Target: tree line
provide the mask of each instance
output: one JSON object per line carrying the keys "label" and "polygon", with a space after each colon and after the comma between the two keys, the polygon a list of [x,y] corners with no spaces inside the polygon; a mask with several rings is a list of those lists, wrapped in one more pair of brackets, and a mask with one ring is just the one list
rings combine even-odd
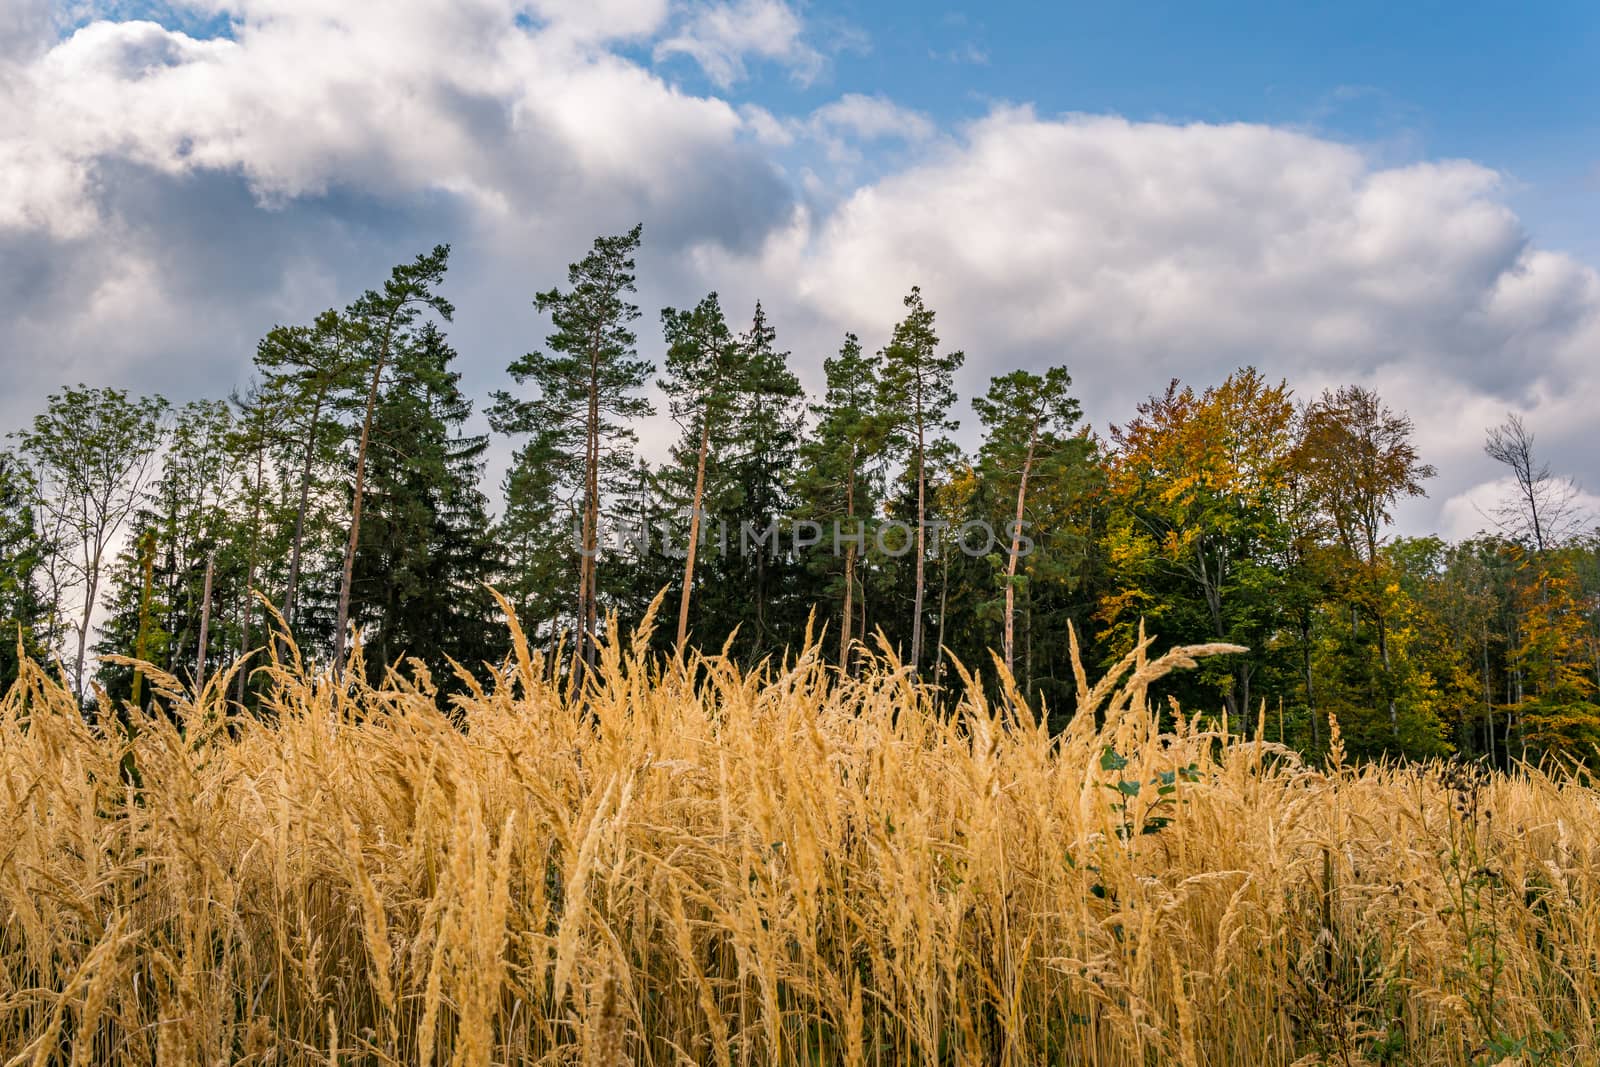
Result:
{"label": "tree line", "polygon": [[[965,357],[940,341],[934,311],[913,287],[886,346],[870,355],[852,333],[823,362],[825,389],[808,398],[760,303],[745,318],[725,310],[716,293],[658,317],[666,354],[660,369],[638,354],[637,228],[601,239],[533,304],[552,324],[543,346],[514,361],[486,409],[490,429],[515,444],[496,509],[482,487],[487,437],[466,432],[473,406],[454,367],[445,245],[395,268],[381,286],[304,324],[274,327],[257,345],[251,383],[227,398],[182,403],[82,385],[62,389],[0,455],[0,615],[18,640],[0,642],[0,688],[16,679],[22,655],[55,662],[89,712],[153,698],[139,662],[196,687],[225,685],[242,714],[255,708],[261,648],[291,649],[332,671],[410,671],[446,693],[509,654],[495,589],[507,599],[553,669],[581,686],[607,630],[630,631],[665,589],[656,647],[724,651],[745,665],[784,657],[815,635],[842,672],[884,655],[935,687],[954,683],[963,664],[999,687],[1005,675],[1058,725],[1074,705],[1073,641],[1091,664],[1125,655],[1143,626],[1173,642],[1224,641],[1248,647],[1166,687],[1185,707],[1310,753],[1327,746],[1330,716],[1357,755],[1595,760],[1600,730],[1600,540],[1572,485],[1540,462],[1532,433],[1516,416],[1489,430],[1484,445],[1515,486],[1476,537],[1457,543],[1392,535],[1395,504],[1423,493],[1434,470],[1417,454],[1411,420],[1356,384],[1302,399],[1250,366],[1202,388],[1173,381],[1102,438],[1087,427],[1066,367],[998,374],[969,405],[983,432],[974,452],[953,441],[961,413],[954,382]],[[653,413],[652,379],[680,433],[655,463],[640,457],[635,427]]]}

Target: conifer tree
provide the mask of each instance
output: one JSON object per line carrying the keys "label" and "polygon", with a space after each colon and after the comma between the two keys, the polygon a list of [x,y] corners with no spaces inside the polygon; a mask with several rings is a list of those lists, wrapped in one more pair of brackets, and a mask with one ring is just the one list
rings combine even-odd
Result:
{"label": "conifer tree", "polygon": [[790,353],[776,348],[776,334],[758,301],[749,330],[739,336],[740,370],[725,464],[731,487],[732,512],[723,520],[727,530],[738,532],[738,551],[729,553],[725,580],[738,597],[740,637],[756,656],[781,648],[781,641],[774,641],[775,608],[782,598],[793,572],[793,557],[783,546],[782,518],[790,512],[789,488],[785,481],[797,465],[803,415],[803,390],[789,366]]}
{"label": "conifer tree", "polygon": [[638,394],[653,372],[653,365],[637,357],[631,325],[640,315],[627,297],[635,291],[634,256],[640,244],[641,226],[623,235],[597,238],[589,254],[568,268],[568,289],[543,291],[534,298],[535,308],[551,317],[554,330],[546,338],[548,352],[532,352],[509,365],[515,381],[533,384],[538,394],[530,400],[497,391],[491,414],[492,425],[503,434],[540,434],[544,439],[536,457],[553,465],[552,483],[575,490],[580,516],[574,672],[579,679],[594,664],[598,612],[598,580],[602,494],[610,479],[631,470],[631,448],[635,435],[630,422],[652,413],[650,402]]}
{"label": "conifer tree", "polygon": [[[825,360],[826,392],[821,402],[810,407],[816,426],[801,447],[801,468],[796,480],[797,502],[804,508],[803,519],[832,526],[823,528],[817,553],[830,573],[835,565],[841,568],[837,591],[827,590],[839,603],[839,664],[848,673],[854,634],[853,620],[857,602],[857,563],[867,536],[866,519],[874,512],[877,495],[874,460],[882,445],[875,405],[878,383],[872,363],[864,357],[858,337],[848,333],[838,354]],[[842,560],[836,560],[841,544],[844,550]]]}
{"label": "conifer tree", "polygon": [[926,306],[919,287],[914,287],[905,299],[906,317],[896,326],[889,344],[881,353],[879,407],[890,443],[906,459],[906,480],[915,486],[914,583],[909,661],[915,671],[921,663],[924,606],[929,452],[940,432],[957,430],[959,423],[947,416],[955,401],[954,376],[965,360],[962,351],[940,352],[934,312]]}
{"label": "conifer tree", "polygon": [[259,343],[254,363],[262,375],[262,403],[278,411],[277,435],[289,472],[284,485],[293,498],[293,532],[289,539],[287,566],[279,611],[291,629],[296,625],[309,526],[317,519],[312,510],[327,482],[348,429],[337,417],[339,399],[357,384],[359,329],[337,311],[331,309],[320,314],[311,326],[276,327]]}
{"label": "conifer tree", "polygon": [[1005,536],[1006,552],[1003,624],[1003,657],[1008,671],[1015,673],[1015,607],[1019,563],[1026,538],[1025,527],[1030,480],[1041,474],[1044,480],[1061,477],[1063,466],[1072,461],[1075,473],[1089,457],[1088,441],[1074,432],[1081,415],[1081,407],[1068,391],[1072,380],[1064,367],[1053,367],[1042,376],[1023,370],[993,378],[986,396],[974,398],[973,405],[986,431],[980,462],[985,473],[1008,486],[1014,483],[1015,510]]}
{"label": "conifer tree", "polygon": [[472,407],[459,388],[459,375],[450,365],[457,355],[434,324],[425,322],[416,335],[395,348],[392,376],[376,410],[373,426],[367,515],[354,566],[354,615],[368,639],[367,667],[375,680],[400,657],[413,657],[424,663],[434,677],[447,676],[452,660],[469,669],[496,656],[498,627],[493,626],[493,602],[484,586],[497,568],[486,501],[478,487],[486,438],[462,433]]}
{"label": "conifer tree", "polygon": [[367,383],[353,474],[349,531],[346,543],[335,619],[333,659],[335,670],[343,670],[356,553],[359,546],[369,447],[378,404],[383,395],[384,379],[398,348],[405,346],[420,314],[427,309],[448,323],[454,312],[451,304],[435,292],[447,271],[449,247],[441,244],[409,264],[397,266],[381,290],[370,290],[350,306],[345,316],[356,332],[355,355]]}
{"label": "conifer tree", "polygon": [[691,310],[663,309],[662,316],[667,349],[665,364],[666,377],[658,383],[669,399],[669,412],[679,424],[683,435],[673,457],[693,465],[692,487],[687,496],[689,523],[684,549],[684,563],[677,624],[676,647],[682,649],[688,636],[691,594],[694,584],[699,545],[704,534],[707,474],[714,446],[725,445],[744,369],[744,349],[732,338],[715,293],[710,294]]}
{"label": "conifer tree", "polygon": [[0,694],[6,692],[17,676],[19,665],[17,657],[19,644],[24,655],[40,656],[49,635],[47,631],[48,611],[36,580],[46,553],[36,520],[31,475],[15,456],[0,450]]}

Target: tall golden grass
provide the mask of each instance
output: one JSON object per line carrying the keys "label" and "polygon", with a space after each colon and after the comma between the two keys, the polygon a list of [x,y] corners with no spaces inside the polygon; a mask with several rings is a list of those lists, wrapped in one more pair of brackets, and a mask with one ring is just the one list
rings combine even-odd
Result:
{"label": "tall golden grass", "polygon": [[1054,738],[1013,693],[997,706],[970,682],[957,706],[942,706],[885,652],[842,679],[814,646],[788,663],[745,674],[714,656],[687,666],[612,645],[581,701],[555,684],[514,626],[515,659],[442,716],[427,676],[394,673],[381,688],[335,686],[291,657],[270,664],[263,720],[225,719],[226,678],[191,696],[174,678],[152,675],[167,712],[104,729],[85,724],[63,682],[31,664],[0,706],[0,1063],[39,1064],[1213,1064],[1600,1062],[1600,796],[1570,776],[1531,769],[1512,778],[1447,767],[1342,766],[1308,767],[1278,747],[1152,707],[1148,686],[1216,646],[1151,655],[1148,641],[1093,687],[1083,677],[1072,727]]}

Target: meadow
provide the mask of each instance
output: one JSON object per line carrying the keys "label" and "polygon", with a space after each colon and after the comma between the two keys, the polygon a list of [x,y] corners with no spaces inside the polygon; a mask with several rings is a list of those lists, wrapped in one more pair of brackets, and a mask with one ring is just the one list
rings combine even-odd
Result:
{"label": "meadow", "polygon": [[941,700],[882,648],[843,678],[819,646],[748,673],[717,657],[653,658],[641,638],[607,647],[584,692],[574,692],[513,626],[514,657],[443,712],[426,670],[393,671],[380,687],[335,683],[287,650],[262,669],[262,716],[229,717],[225,674],[194,695],[174,678],[147,670],[162,712],[98,726],[85,721],[59,672],[28,663],[0,707],[0,1064],[839,1064],[1304,1065],[1600,1063],[1600,795],[1571,772],[1529,767],[1507,776],[1464,764],[1350,765],[1336,740],[1327,764],[1312,766],[1241,725],[1179,710],[1157,696],[1162,678],[1228,646],[1158,649],[1150,638],[1095,683],[1078,668],[1076,717],[1055,737],[1012,690],[971,682]]}

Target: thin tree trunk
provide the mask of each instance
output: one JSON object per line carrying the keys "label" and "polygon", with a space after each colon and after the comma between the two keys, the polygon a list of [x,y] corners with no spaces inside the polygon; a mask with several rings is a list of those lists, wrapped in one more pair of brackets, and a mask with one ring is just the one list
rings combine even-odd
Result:
{"label": "thin tree trunk", "polygon": [[1025,498],[1036,444],[1038,424],[1036,420],[1030,429],[1030,437],[1020,477],[1015,513],[1015,520],[1008,557],[1006,580],[1003,647],[1005,664],[1008,672],[1014,674],[1014,631],[1015,583],[1019,557],[1022,525],[1025,511]]}
{"label": "thin tree trunk", "polygon": [[196,671],[194,678],[194,687],[197,700],[204,687],[207,671],[208,642],[215,554],[214,549],[208,553],[203,586]]}
{"label": "thin tree trunk", "polygon": [[303,545],[305,521],[309,505],[311,474],[320,424],[320,414],[327,389],[326,383],[319,386],[313,407],[302,466],[299,497],[282,613],[285,623],[293,626]]}
{"label": "thin tree trunk", "polygon": [[[241,662],[250,654],[250,643],[260,524],[261,488],[264,476],[264,444],[258,442],[256,477],[252,497],[252,516],[239,652]],[[247,673],[241,668],[236,680],[236,702],[242,705],[245,701]]]}
{"label": "thin tree trunk", "polygon": [[585,494],[577,624],[578,630],[575,652],[575,676],[580,685],[587,671],[593,667],[594,659],[593,637],[596,612],[595,605],[599,506],[598,495],[599,431],[598,336],[591,341],[586,423]]}
{"label": "thin tree trunk", "polygon": [[86,656],[87,638],[96,601],[99,581],[99,561],[97,557],[89,569],[86,581],[85,602],[78,632],[78,639],[74,673],[74,683],[76,695],[81,705],[84,694],[83,675]]}
{"label": "thin tree trunk", "polygon": [[[153,596],[153,569],[156,540],[154,530],[147,530],[140,540],[140,563],[142,578],[139,611],[139,622],[134,653],[134,658],[142,663],[147,657],[151,603]],[[132,683],[131,702],[134,707],[141,707],[144,676],[143,670],[136,667]]]}
{"label": "thin tree trunk", "polygon": [[914,675],[918,672],[920,665],[922,634],[922,613],[924,597],[925,565],[925,491],[926,487],[925,466],[925,435],[923,423],[921,395],[919,390],[916,414],[918,440],[916,450],[917,476],[917,521],[915,543],[916,549],[912,638],[910,652],[910,663]]}
{"label": "thin tree trunk", "polygon": [[1310,626],[1308,613],[1302,613],[1301,626],[1303,665],[1308,712],[1311,734],[1311,746],[1313,753],[1317,750],[1320,742],[1318,717],[1314,696],[1312,651],[1310,635]]}
{"label": "thin tree trunk", "polygon": [[935,687],[942,686],[942,678],[945,650],[946,619],[949,585],[949,552],[945,550],[946,546],[940,543],[941,561],[941,588],[939,614],[940,615],[936,641],[936,660],[934,672]]}
{"label": "thin tree trunk", "polygon": [[701,517],[709,440],[709,411],[702,411],[702,431],[698,449],[696,473],[690,522],[689,538],[686,553],[682,591],[680,601],[676,644],[679,651],[683,651],[687,638],[691,593],[701,527]]}
{"label": "thin tree trunk", "polygon": [[[848,676],[850,668],[852,629],[852,608],[856,546],[853,540],[847,546],[845,560],[845,581],[840,640],[840,666],[842,673]],[[853,446],[846,488],[846,520],[854,515],[855,469]]]}
{"label": "thin tree trunk", "polygon": [[342,674],[346,649],[346,629],[348,624],[355,557],[358,546],[364,489],[366,461],[372,425],[381,384],[381,376],[387,364],[390,338],[387,331],[376,363],[369,392],[358,449],[349,537],[345,550],[334,637],[334,671]]}

